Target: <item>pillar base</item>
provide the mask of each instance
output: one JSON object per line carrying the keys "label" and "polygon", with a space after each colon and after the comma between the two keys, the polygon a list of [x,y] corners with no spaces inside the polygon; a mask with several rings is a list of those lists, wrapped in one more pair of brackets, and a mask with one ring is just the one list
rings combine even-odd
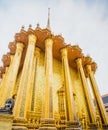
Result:
{"label": "pillar base", "polygon": [[28,130],[28,128],[23,126],[14,126],[13,125],[12,130]]}
{"label": "pillar base", "polygon": [[108,124],[104,124],[102,125],[103,129],[104,130],[108,130]]}
{"label": "pillar base", "polygon": [[41,127],[39,127],[39,130],[57,130],[56,126],[55,125],[55,120],[51,118],[47,118],[49,119],[42,119],[41,122]]}
{"label": "pillar base", "polygon": [[14,116],[13,115],[5,114],[0,114],[0,130],[11,130],[12,128],[13,120]]}
{"label": "pillar base", "polygon": [[67,128],[64,129],[66,130],[82,130],[80,123],[76,121],[74,122],[69,121],[68,123],[67,121]]}
{"label": "pillar base", "polygon": [[26,126],[27,122],[26,119],[22,118],[18,118],[14,119],[13,123],[12,130],[28,130],[28,128]]}
{"label": "pillar base", "polygon": [[98,130],[98,126],[96,124],[92,123],[90,123],[89,126],[88,130]]}

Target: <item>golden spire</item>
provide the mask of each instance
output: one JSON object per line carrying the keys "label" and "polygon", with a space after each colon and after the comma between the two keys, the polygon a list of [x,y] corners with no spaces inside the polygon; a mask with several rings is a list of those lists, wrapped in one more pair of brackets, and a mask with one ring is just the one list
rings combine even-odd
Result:
{"label": "golden spire", "polygon": [[50,8],[48,8],[48,18],[47,25],[47,29],[51,30],[50,25]]}

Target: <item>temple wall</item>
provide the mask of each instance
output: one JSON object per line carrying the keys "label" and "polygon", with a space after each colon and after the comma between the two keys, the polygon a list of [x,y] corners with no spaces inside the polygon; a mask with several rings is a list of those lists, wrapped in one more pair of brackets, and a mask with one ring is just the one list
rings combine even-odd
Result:
{"label": "temple wall", "polygon": [[62,66],[61,62],[55,59],[53,59],[53,100],[54,108],[54,112],[58,112],[58,98],[57,93],[58,89],[62,87],[63,83],[63,73]]}
{"label": "temple wall", "polygon": [[[82,128],[87,129],[103,128],[108,129],[108,120],[104,106],[99,92],[97,84],[95,79],[94,74],[97,68],[97,64],[93,61],[91,57],[86,56],[82,53],[82,49],[77,45],[66,44],[63,37],[60,35],[56,35],[54,36],[48,28],[42,30],[38,24],[37,29],[33,30],[30,25],[28,31],[25,31],[23,26],[20,33],[15,33],[15,41],[9,44],[10,52],[3,56],[2,60],[3,62],[3,67],[0,67],[0,77],[3,77],[3,79],[0,78],[0,103],[1,113],[9,110],[5,107],[5,103],[8,98],[15,98],[15,103],[13,109],[14,120],[10,120],[14,122],[7,125],[23,126],[27,126],[29,128],[38,128],[41,130],[45,127],[46,128],[54,127],[62,129],[63,128],[69,129],[76,128],[80,127],[79,122],[81,123]],[[93,104],[93,98],[96,102],[96,105]],[[1,121],[1,127],[3,122]],[[74,66],[75,68],[69,67]],[[53,58],[56,57],[57,59]],[[79,120],[78,122],[77,117]]]}
{"label": "temple wall", "polygon": [[82,118],[82,114],[86,114],[87,116],[87,106],[86,105],[84,92],[82,84],[78,73],[76,72],[78,71],[73,70],[75,69],[70,68],[71,80],[72,82],[73,92],[75,95],[74,94],[75,105],[77,117]]}
{"label": "temple wall", "polygon": [[[82,86],[79,75],[78,74],[76,70],[70,67],[69,70],[70,68],[70,73],[72,85],[72,89],[74,94],[75,105],[77,117],[82,117],[82,113],[83,113],[87,114],[87,110],[85,100],[85,98]],[[54,58],[53,59],[53,86],[52,84],[53,90],[53,100],[54,108],[53,106],[54,113],[57,113],[58,111],[58,98],[57,93],[58,89],[62,87],[64,79],[63,75],[63,71],[62,62],[59,61]],[[38,78],[37,83],[39,88],[38,89],[38,94],[37,96],[39,100],[37,108],[38,108],[38,112],[42,112],[42,101],[44,101],[43,95],[44,95],[45,78],[45,68],[44,64],[45,58],[44,52],[41,52],[40,57],[39,63],[39,67],[37,71],[39,72],[39,76],[36,78]],[[17,90],[17,89],[20,79],[21,73],[19,73],[16,83],[16,88],[15,93]],[[33,104],[33,101],[32,102]]]}
{"label": "temple wall", "polygon": [[39,102],[38,103],[38,108],[37,106],[38,112],[42,112],[42,105],[43,95],[44,91],[42,90],[44,90],[45,82],[45,74],[44,61],[44,53],[42,52],[41,51],[39,63],[39,67],[37,71],[38,71],[39,74],[37,78],[38,78],[37,82],[38,86],[38,93],[37,97]]}

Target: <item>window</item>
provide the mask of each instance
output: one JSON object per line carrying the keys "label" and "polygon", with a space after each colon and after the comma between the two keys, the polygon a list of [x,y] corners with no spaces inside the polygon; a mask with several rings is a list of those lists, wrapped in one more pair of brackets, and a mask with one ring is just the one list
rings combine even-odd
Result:
{"label": "window", "polygon": [[108,96],[104,97],[102,97],[102,99],[105,105],[106,102],[107,104],[108,102]]}

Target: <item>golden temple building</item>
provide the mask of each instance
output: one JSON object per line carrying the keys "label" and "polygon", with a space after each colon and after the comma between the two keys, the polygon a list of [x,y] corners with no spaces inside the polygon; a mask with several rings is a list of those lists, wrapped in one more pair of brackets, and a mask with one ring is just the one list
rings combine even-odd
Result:
{"label": "golden temple building", "polygon": [[3,108],[7,99],[14,99],[14,106],[12,112],[14,114],[0,114],[0,125],[2,125],[0,130],[7,130],[9,126],[6,127],[6,129],[2,129],[3,127],[3,123],[4,117],[6,121],[10,119],[12,126],[9,130],[33,130],[37,129],[42,130],[62,130],[66,129],[77,130],[108,130],[108,117],[105,110],[95,78],[95,73],[98,65],[94,62],[90,56],[85,56],[83,53],[81,48],[77,45],[67,44],[64,39],[61,35],[55,35],[51,32],[50,25],[50,20],[48,16],[48,23],[47,28],[43,29],[37,23],[37,27],[33,30],[31,24],[26,32],[23,26],[20,32],[15,34],[15,38],[13,42],[10,42],[8,48],[9,46],[10,52],[2,56],[3,66],[0,67],[0,74],[1,78],[0,87],[0,107]]}

